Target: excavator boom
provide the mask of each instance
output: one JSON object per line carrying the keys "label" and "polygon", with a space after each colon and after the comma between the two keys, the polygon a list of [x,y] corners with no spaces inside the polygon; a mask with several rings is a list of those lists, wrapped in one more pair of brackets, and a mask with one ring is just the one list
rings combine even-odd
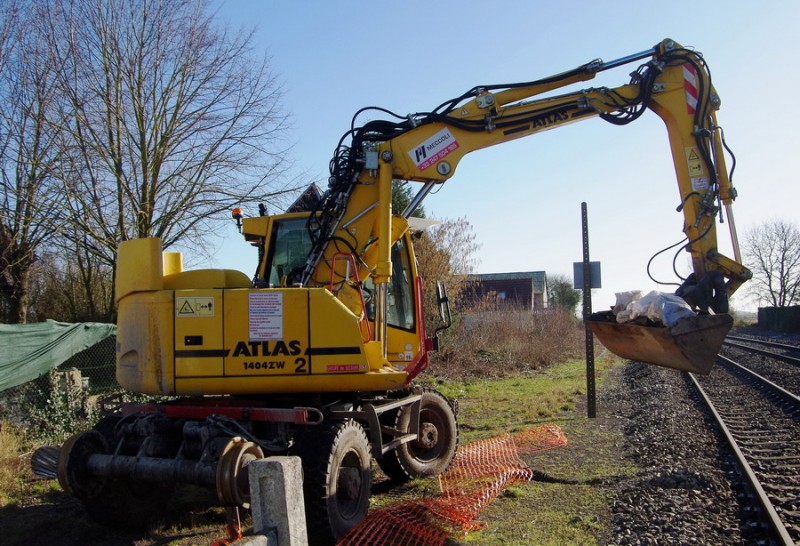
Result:
{"label": "excavator boom", "polygon": [[[724,145],[716,117],[720,102],[703,57],[667,38],[654,48],[606,63],[596,60],[570,71],[532,82],[495,86],[478,86],[428,112],[415,114],[392,121],[375,120],[349,132],[350,144],[340,144],[331,163],[330,187],[309,222],[313,245],[301,282],[309,287],[343,274],[331,271],[331,255],[346,245],[357,258],[364,274],[372,277],[377,286],[375,341],[385,340],[386,325],[382,318],[386,284],[391,275],[390,249],[403,231],[392,228],[391,183],[396,179],[422,182],[422,189],[401,216],[408,217],[434,187],[452,178],[462,157],[474,151],[595,117],[620,125],[634,121],[648,109],[658,114],[666,125],[678,184],[680,208],[684,216],[685,250],[690,253],[694,272],[678,292],[700,313],[726,314],[728,298],[751,274],[741,263],[735,231],[731,230],[734,259],[722,255],[717,249],[716,216],[724,207],[732,224],[731,204],[736,195],[725,164]],[[709,366],[686,365],[686,354],[705,354],[710,344],[703,335],[682,351],[664,349],[676,336],[662,329],[656,336],[626,335],[623,328],[600,326],[596,333],[607,346],[626,346],[625,357],[683,369],[703,369]],[[565,86],[593,79],[599,72],[646,59],[633,74],[629,83],[616,88],[595,87],[553,96],[541,96]],[[683,362],[668,356],[659,358],[657,354],[684,354]],[[714,319],[716,333],[721,331],[723,322]]]}

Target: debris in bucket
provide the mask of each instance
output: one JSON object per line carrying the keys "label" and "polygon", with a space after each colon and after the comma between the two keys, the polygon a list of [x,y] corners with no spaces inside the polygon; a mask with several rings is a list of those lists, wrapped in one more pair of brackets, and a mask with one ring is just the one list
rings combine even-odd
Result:
{"label": "debris in bucket", "polygon": [[713,314],[695,313],[684,300],[675,295],[653,292],[641,297],[634,291],[619,294],[616,317],[612,310],[592,314],[586,321],[586,326],[609,351],[620,357],[693,373],[708,374],[712,368],[724,340],[733,323],[732,317],[727,313]]}
{"label": "debris in bucket", "polygon": [[643,297],[641,291],[616,293],[617,302],[613,309],[617,323],[626,323],[642,318],[667,327],[671,327],[684,318],[697,316],[691,307],[678,295],[652,291]]}

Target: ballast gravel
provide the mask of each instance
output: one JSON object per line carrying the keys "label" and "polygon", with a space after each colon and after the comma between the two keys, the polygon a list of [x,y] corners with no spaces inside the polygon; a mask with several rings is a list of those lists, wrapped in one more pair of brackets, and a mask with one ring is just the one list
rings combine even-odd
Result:
{"label": "ballast gravel", "polygon": [[609,545],[697,544],[702,545],[743,544],[768,544],[767,531],[754,511],[731,457],[713,429],[699,402],[690,395],[687,380],[681,372],[629,361],[623,368],[618,387],[602,394],[605,406],[615,412],[622,423],[624,435],[624,455],[638,470],[635,475],[618,482],[612,506],[612,526]]}

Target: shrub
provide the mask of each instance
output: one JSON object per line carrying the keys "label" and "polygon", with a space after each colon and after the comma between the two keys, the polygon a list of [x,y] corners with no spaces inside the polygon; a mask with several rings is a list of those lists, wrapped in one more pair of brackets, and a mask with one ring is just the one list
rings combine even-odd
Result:
{"label": "shrub", "polygon": [[75,375],[70,373],[52,371],[47,375],[31,383],[32,395],[24,400],[22,407],[26,414],[29,428],[27,432],[32,440],[59,443],[75,433],[92,427],[97,418],[97,408],[90,402],[88,392],[81,384],[74,384],[75,378],[80,378],[80,374]]}
{"label": "shrub", "polygon": [[442,352],[434,353],[431,364],[431,375],[449,379],[461,379],[469,377],[502,377],[514,373],[529,371],[580,356],[584,332],[575,316],[563,310],[532,311],[509,308],[490,309],[481,306],[459,316],[452,328],[442,335]]}

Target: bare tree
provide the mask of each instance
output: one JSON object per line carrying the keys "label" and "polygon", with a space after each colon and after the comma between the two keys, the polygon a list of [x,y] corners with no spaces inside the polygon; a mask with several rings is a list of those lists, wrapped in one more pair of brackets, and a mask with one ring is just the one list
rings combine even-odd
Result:
{"label": "bare tree", "polygon": [[11,2],[3,4],[0,15],[0,200],[0,290],[2,294],[2,311],[4,322],[26,322],[29,304],[28,289],[31,269],[41,248],[48,244],[58,229],[61,212],[56,171],[64,156],[59,133],[58,94],[55,85],[55,61],[35,24],[38,16],[36,4]]}
{"label": "bare tree", "polygon": [[62,173],[75,240],[113,267],[118,242],[132,238],[160,237],[165,248],[178,242],[202,248],[212,222],[237,203],[266,201],[289,188],[276,187],[287,166],[285,149],[279,147],[288,120],[279,108],[281,92],[266,59],[255,56],[252,33],[230,33],[216,25],[204,2],[184,0],[52,0],[48,19],[52,47],[60,59],[59,84],[69,104],[70,122],[66,127],[71,147],[70,159]]}
{"label": "bare tree", "polygon": [[466,218],[444,220],[442,224],[433,227],[420,234],[414,245],[421,275],[427,282],[424,305],[426,313],[426,322],[429,328],[437,323],[437,307],[433,288],[435,281],[442,281],[447,287],[450,297],[456,307],[460,307],[466,289],[471,283],[467,275],[473,272],[478,262],[477,255],[479,248],[472,226]]}
{"label": "bare tree", "polygon": [[29,289],[31,307],[30,320],[39,321],[50,319],[67,322],[114,322],[114,314],[111,269],[103,264],[82,245],[77,245],[76,249],[58,248],[40,253],[32,270]]}
{"label": "bare tree", "polygon": [[759,301],[775,307],[783,307],[800,303],[800,231],[795,224],[782,220],[771,220],[763,223],[747,232],[744,237],[743,250],[746,265],[753,271],[753,278],[749,289]]}

